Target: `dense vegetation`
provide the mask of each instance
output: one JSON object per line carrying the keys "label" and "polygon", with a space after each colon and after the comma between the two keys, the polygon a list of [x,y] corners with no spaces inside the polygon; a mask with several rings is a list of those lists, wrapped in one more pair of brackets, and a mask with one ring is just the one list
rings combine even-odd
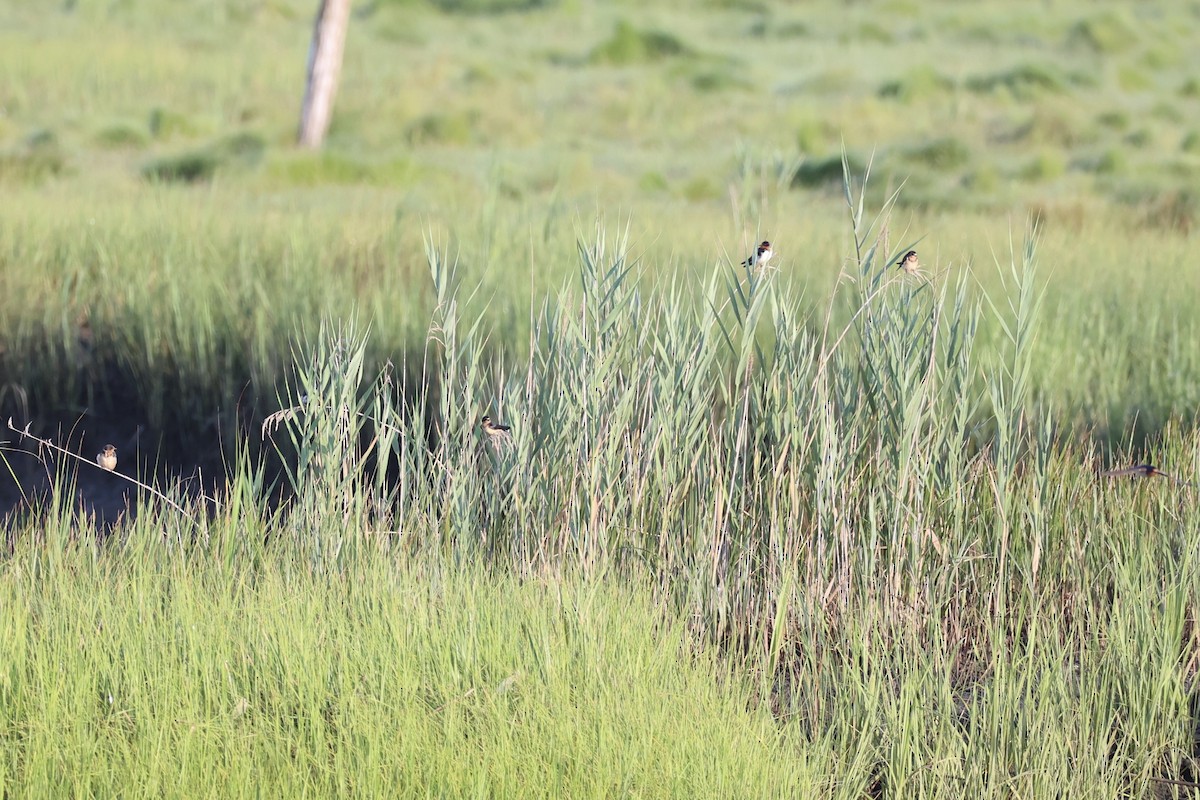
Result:
{"label": "dense vegetation", "polygon": [[[1198,780],[1198,487],[1166,479],[1105,481],[1096,470],[1146,459],[1189,481],[1200,469],[1195,177],[1200,158],[1200,86],[1186,68],[1200,21],[1196,4],[802,3],[375,2],[356,8],[332,140],[316,155],[291,147],[311,9],[300,1],[204,4],[8,1],[0,18],[0,410],[20,428],[89,458],[112,440],[137,488],[8,430],[1,438],[8,515],[0,571],[0,793],[24,796],[160,795],[1061,797],[1184,796]],[[764,273],[735,266],[764,237],[779,254]],[[512,442],[491,442],[477,428],[483,413],[513,425]],[[915,245],[925,274],[907,277],[891,263]]]}

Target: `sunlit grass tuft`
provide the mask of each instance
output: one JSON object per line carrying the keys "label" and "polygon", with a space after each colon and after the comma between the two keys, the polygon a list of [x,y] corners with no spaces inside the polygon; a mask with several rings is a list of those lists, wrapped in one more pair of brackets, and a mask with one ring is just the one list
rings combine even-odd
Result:
{"label": "sunlit grass tuft", "polygon": [[[308,573],[282,546],[254,556],[236,554],[235,519],[219,522],[230,544],[175,553],[150,541],[93,549],[59,528],[45,545],[22,541],[0,567],[0,593],[9,623],[0,628],[7,678],[0,693],[7,720],[0,781],[8,792],[31,796],[62,795],[86,784],[94,794],[121,793],[134,785],[173,796],[312,795],[462,796],[485,788],[496,796],[563,797],[605,796],[614,785],[652,796],[764,797],[814,792],[832,758],[826,747],[799,755],[763,711],[750,708],[744,680],[729,677],[710,647],[697,648],[682,625],[664,618],[639,581],[601,585],[566,576],[552,582],[522,582],[477,571],[397,566],[385,549],[372,549],[336,575]],[[152,526],[139,523],[128,536],[154,537]]]}

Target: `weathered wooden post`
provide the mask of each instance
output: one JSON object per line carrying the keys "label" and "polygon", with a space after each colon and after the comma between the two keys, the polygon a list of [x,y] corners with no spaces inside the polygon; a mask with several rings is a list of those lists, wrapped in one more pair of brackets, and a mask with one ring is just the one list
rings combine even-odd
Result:
{"label": "weathered wooden post", "polygon": [[303,104],[298,140],[301,146],[315,149],[320,147],[328,131],[342,62],[350,9],[350,0],[321,0],[314,26],[313,36],[308,57],[306,89]]}

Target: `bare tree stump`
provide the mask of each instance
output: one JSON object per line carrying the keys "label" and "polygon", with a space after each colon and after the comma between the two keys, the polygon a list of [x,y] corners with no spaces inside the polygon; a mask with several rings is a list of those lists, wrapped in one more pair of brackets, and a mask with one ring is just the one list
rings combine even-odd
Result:
{"label": "bare tree stump", "polygon": [[299,144],[304,147],[319,148],[323,142],[329,127],[342,61],[350,8],[350,0],[321,0],[314,26],[307,67],[307,80],[298,138]]}

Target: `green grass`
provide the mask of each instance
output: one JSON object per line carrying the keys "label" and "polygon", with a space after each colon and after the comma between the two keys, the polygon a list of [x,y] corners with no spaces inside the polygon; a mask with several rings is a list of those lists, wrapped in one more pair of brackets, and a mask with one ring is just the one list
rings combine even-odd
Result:
{"label": "green grass", "polygon": [[812,792],[823,780],[817,767],[831,757],[826,747],[801,757],[764,710],[751,710],[747,683],[721,666],[711,648],[696,648],[681,624],[663,620],[643,586],[570,578],[522,581],[479,573],[400,568],[382,548],[339,576],[315,575],[279,551],[250,558],[203,547],[186,553],[162,551],[149,527],[139,527],[132,542],[99,552],[80,542],[21,546],[4,562],[0,583],[6,622],[0,630],[6,661],[0,691],[3,719],[0,787],[21,796],[112,795],[191,797],[290,796],[442,796],[609,797],[613,792],[660,796],[760,797]]}
{"label": "green grass", "polygon": [[[644,296],[629,278],[626,243],[598,237],[582,251],[582,295],[542,312],[526,363],[488,365],[480,329],[462,316],[453,276],[436,250],[428,252],[437,299],[424,379],[365,369],[366,339],[352,327],[328,327],[299,347],[290,408],[263,431],[285,461],[292,498],[275,514],[264,510],[259,470],[243,457],[215,502],[190,501],[190,516],[147,500],[99,546],[58,485],[51,505],[11,525],[4,571],[8,784],[19,793],[105,792],[128,785],[228,796],[266,785],[290,794],[381,793],[706,796],[902,792],[980,797],[1137,794],[1195,775],[1193,675],[1200,641],[1192,622],[1200,592],[1194,486],[1096,480],[1096,450],[1055,434],[1037,403],[1032,368],[1041,315],[1030,248],[1014,255],[1005,293],[986,305],[966,299],[967,280],[937,288],[902,278],[866,248],[858,283],[839,296],[859,309],[846,331],[812,329],[781,306],[772,280],[718,269],[709,305],[690,309],[671,291]],[[1153,460],[1193,474],[1200,440],[1170,425],[1152,444]],[[490,449],[474,430],[480,408],[514,424],[513,447]],[[1005,339],[982,351],[971,333],[986,314],[1005,321]]]}
{"label": "green grass", "polygon": [[[330,140],[319,154],[292,147],[313,8],[298,0],[175,7],[79,0],[50,8],[22,0],[0,7],[0,417],[90,456],[98,439],[141,443],[122,452],[121,471],[170,488],[187,513],[142,496],[133,519],[92,521],[85,504],[122,483],[35,460],[15,431],[0,435],[0,492],[38,498],[7,520],[0,569],[0,795],[516,796],[1155,797],[1197,780],[1197,489],[1162,482],[1098,481],[1097,468],[1146,460],[1189,479],[1200,473],[1200,278],[1195,267],[1198,87],[1181,70],[1200,26],[1194,14],[1116,4],[714,3],[382,2],[356,7]],[[489,450],[475,426],[483,413],[513,424],[513,448]],[[758,276],[734,268],[764,238],[775,243],[774,271]],[[890,265],[908,247],[919,249],[927,280],[906,278]],[[196,466],[219,505],[197,500]]]}

